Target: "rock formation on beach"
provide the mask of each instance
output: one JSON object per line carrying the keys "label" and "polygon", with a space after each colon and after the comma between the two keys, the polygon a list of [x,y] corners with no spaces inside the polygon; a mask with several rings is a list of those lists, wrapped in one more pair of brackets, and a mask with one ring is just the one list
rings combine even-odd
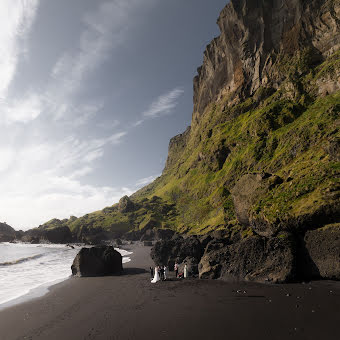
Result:
{"label": "rock formation on beach", "polygon": [[106,239],[121,237],[131,240],[160,240],[151,251],[156,263],[171,264],[175,261],[187,261],[202,278],[280,282],[318,278],[340,279],[340,191],[339,176],[340,140],[339,127],[340,97],[340,2],[332,0],[231,0],[222,11],[218,21],[221,32],[206,48],[203,62],[194,81],[194,107],[191,126],[170,141],[167,161],[162,176],[130,197],[123,197],[119,203],[83,217],[60,221],[54,220],[24,235],[40,234],[40,239],[51,229],[64,227],[69,229],[72,240],[96,243]]}
{"label": "rock formation on beach", "polygon": [[122,257],[120,253],[110,246],[99,246],[101,247],[82,248],[75,258],[71,268],[73,276],[81,276],[85,277],[92,276],[101,276],[114,275],[121,274],[123,270],[122,263]]}

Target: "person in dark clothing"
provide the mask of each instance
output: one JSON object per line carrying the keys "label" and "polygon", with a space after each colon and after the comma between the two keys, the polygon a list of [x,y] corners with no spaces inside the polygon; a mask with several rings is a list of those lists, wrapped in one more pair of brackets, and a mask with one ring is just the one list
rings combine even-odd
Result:
{"label": "person in dark clothing", "polygon": [[174,267],[176,278],[178,277],[178,265],[176,261]]}
{"label": "person in dark clothing", "polygon": [[151,280],[154,276],[154,272],[153,267],[150,267],[150,272]]}
{"label": "person in dark clothing", "polygon": [[164,266],[161,266],[160,269],[160,278],[163,282],[164,280]]}

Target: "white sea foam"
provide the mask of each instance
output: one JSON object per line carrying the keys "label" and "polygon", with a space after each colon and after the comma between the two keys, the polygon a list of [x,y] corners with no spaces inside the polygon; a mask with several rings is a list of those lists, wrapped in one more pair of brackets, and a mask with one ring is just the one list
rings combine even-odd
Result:
{"label": "white sea foam", "polygon": [[[44,293],[47,287],[68,278],[71,274],[70,268],[75,257],[81,247],[76,245],[73,249],[64,245],[44,244],[33,245],[20,243],[16,244],[6,243],[0,243],[0,308],[9,302],[25,295],[40,287],[45,287]],[[118,248],[114,248],[122,254],[123,258],[123,263],[129,262],[130,258],[127,256],[133,253]]]}

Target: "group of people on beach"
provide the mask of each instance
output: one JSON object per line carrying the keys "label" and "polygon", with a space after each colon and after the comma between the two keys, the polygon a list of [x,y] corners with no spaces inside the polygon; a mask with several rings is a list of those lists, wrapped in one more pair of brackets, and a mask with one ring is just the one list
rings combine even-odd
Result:
{"label": "group of people on beach", "polygon": [[[156,266],[155,268],[151,267],[150,268],[151,283],[155,283],[159,281],[165,281],[167,278],[167,267],[165,266]],[[179,273],[179,265],[176,261],[174,267],[174,269],[176,278],[187,278],[188,274],[187,265],[185,264],[183,273]]]}
{"label": "group of people on beach", "polygon": [[165,266],[157,266],[153,269],[154,268],[150,267],[151,282],[154,283],[160,281],[165,281],[167,277],[167,267]]}

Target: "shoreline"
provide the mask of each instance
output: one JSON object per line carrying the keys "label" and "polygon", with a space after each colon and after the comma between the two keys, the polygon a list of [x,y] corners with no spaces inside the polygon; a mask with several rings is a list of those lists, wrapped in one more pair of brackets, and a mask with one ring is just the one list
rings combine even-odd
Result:
{"label": "shoreline", "polygon": [[46,295],[0,311],[0,332],[2,340],[23,339],[144,339],[160,337],[167,339],[249,339],[284,339],[291,338],[311,340],[323,338],[329,340],[337,339],[339,332],[340,282],[324,281],[305,284],[288,284],[276,285],[240,282],[236,283],[228,283],[218,280],[214,281],[193,279],[181,280],[174,280],[174,274],[170,271],[170,280],[151,284],[148,270],[152,263],[150,256],[150,248],[132,244],[131,262],[124,265],[125,275],[119,276],[84,278],[71,278],[51,287]]}
{"label": "shoreline", "polygon": [[[70,273],[68,276],[62,277],[46,282],[40,284],[27,290],[27,291],[16,296],[12,297],[8,300],[0,303],[0,311],[6,310],[8,308],[27,302],[44,297],[45,295],[49,293],[51,289],[55,286],[57,286],[66,281],[72,279],[72,274],[70,269]],[[66,247],[66,249],[69,245],[76,246],[80,249],[83,247],[86,247],[86,245],[82,245],[78,243],[72,244],[57,244],[48,243],[44,244],[38,244],[39,246],[44,247],[49,246],[62,248]],[[128,260],[122,264],[125,264],[131,261],[131,253],[127,247],[123,246],[121,248],[117,247],[113,247],[117,250],[121,250],[128,253],[121,256]],[[31,245],[30,243],[20,242],[16,242],[15,244]],[[6,245],[12,243],[6,242],[0,243]]]}

